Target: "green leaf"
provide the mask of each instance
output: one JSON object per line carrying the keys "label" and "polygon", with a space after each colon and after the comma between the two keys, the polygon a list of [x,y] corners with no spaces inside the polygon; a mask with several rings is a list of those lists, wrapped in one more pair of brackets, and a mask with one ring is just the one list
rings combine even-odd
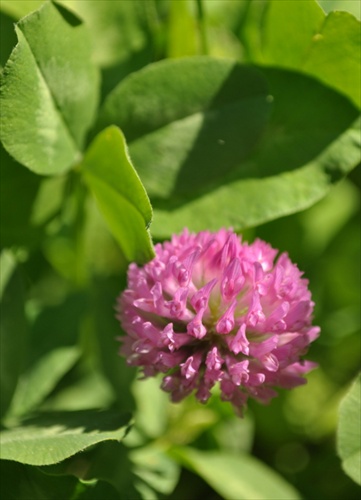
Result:
{"label": "green leaf", "polygon": [[48,465],[57,463],[95,444],[110,440],[122,441],[129,427],[130,415],[113,411],[84,410],[86,411],[62,412],[44,413],[22,421],[21,426],[7,430],[2,431],[0,435],[1,452],[0,459],[11,460],[31,465]]}
{"label": "green leaf", "polygon": [[35,408],[54,388],[58,382],[72,367],[78,359],[80,354],[79,349],[74,345],[69,347],[60,347],[51,351],[40,359],[37,363],[24,373],[20,380],[10,409],[11,415],[22,415]]}
{"label": "green leaf", "polygon": [[361,15],[361,11],[359,3],[352,0],[318,0],[318,2],[326,13],[336,10],[341,11],[346,11],[350,13],[360,21]]}
{"label": "green leaf", "polygon": [[337,434],[337,445],[338,453],[342,461],[342,465],[345,472],[356,482],[361,485],[361,398],[361,374],[359,374],[356,380],[342,401],[339,410],[339,422]]}
{"label": "green leaf", "polygon": [[201,57],[172,61],[165,61],[151,65],[123,81],[106,100],[101,115],[101,124],[115,123],[121,126],[128,141],[131,157],[152,200],[155,214],[152,230],[153,235],[162,238],[187,226],[192,230],[217,229],[221,226],[231,226],[239,230],[305,209],[323,197],[332,183],[347,173],[358,163],[360,153],[358,123],[352,124],[358,113],[347,99],[307,76],[283,70],[242,66],[230,61]]}
{"label": "green leaf", "polygon": [[357,106],[361,106],[360,88],[361,84],[361,61],[359,55],[361,36],[360,22],[347,12],[331,12],[326,16],[316,1],[273,0],[269,2],[266,14],[262,19],[262,46],[260,51],[253,51],[253,60],[259,63],[299,70],[317,78],[349,97]]}
{"label": "green leaf", "polygon": [[[3,289],[1,300],[0,331],[0,378],[1,398],[0,415],[2,418],[8,408],[15,390],[24,359],[24,349],[26,340],[27,328],[24,306],[24,294],[21,277],[17,268],[12,273],[10,268],[9,273],[11,275]],[[6,280],[6,269],[13,264],[8,263],[6,268],[4,264],[2,254],[1,264],[3,273],[2,280]]]}
{"label": "green leaf", "polygon": [[99,127],[115,124],[121,127],[129,145],[130,154],[140,176],[150,196],[164,198],[172,196],[172,199],[187,199],[191,193],[200,192],[219,183],[226,174],[230,171],[252,151],[264,130],[270,111],[270,104],[267,99],[268,92],[267,83],[261,72],[253,68],[239,66],[232,61],[203,57],[194,57],[175,60],[168,60],[153,64],[125,79],[108,97],[101,112]]}
{"label": "green leaf", "polygon": [[39,10],[19,21],[16,26],[18,41],[4,69],[1,85],[1,104],[3,119],[1,138],[5,148],[18,162],[23,164],[38,174],[50,174],[59,173],[69,168],[79,157],[86,133],[93,120],[97,104],[98,74],[92,63],[87,32],[85,27],[79,19],[59,5],[46,1]]}
{"label": "green leaf", "polygon": [[0,467],[1,489],[3,497],[9,500],[64,500],[64,498],[73,498],[73,495],[79,482],[74,476],[51,476],[43,473],[37,468],[9,461],[0,461]]}
{"label": "green leaf", "polygon": [[300,497],[297,491],[279,475],[261,462],[249,455],[241,454],[234,455],[220,451],[201,451],[185,447],[171,450],[171,455],[186,467],[194,471],[198,474],[216,491],[224,498],[228,500],[266,500],[270,499],[285,500],[299,499]]}
{"label": "green leaf", "polygon": [[[44,402],[41,407],[41,411],[71,411],[86,410],[90,408],[106,408],[111,407],[114,403],[114,394],[108,382],[104,377],[90,361],[88,355],[88,358],[76,365],[67,378],[58,385],[55,390]],[[121,409],[129,407],[124,404]]]}
{"label": "green leaf", "polygon": [[134,54],[140,52],[148,45],[149,41],[147,31],[147,7],[142,1],[136,0],[129,2],[125,2],[119,1],[115,2],[111,0],[98,2],[79,0],[64,0],[60,3],[73,11],[83,19],[90,28],[92,35],[93,52],[94,58],[97,64],[104,68],[108,68],[128,59]]}
{"label": "green leaf", "polygon": [[[359,120],[354,125],[322,154],[300,168],[268,177],[242,179],[223,185],[199,198],[172,210],[154,210],[153,234],[166,238],[171,232],[179,232],[186,226],[195,231],[206,229],[215,230],[222,226],[232,226],[237,229],[243,229],[254,226],[306,209],[324,197],[328,192],[332,184],[333,175],[335,180],[355,166],[359,160]],[[269,156],[263,165],[256,159],[247,165],[255,169],[260,165],[266,168],[276,159]],[[277,143],[269,144],[276,154],[277,148]],[[292,148],[285,145],[290,153]]]}
{"label": "green leaf", "polygon": [[90,146],[81,165],[81,169],[86,183],[94,195],[101,211],[111,231],[117,240],[128,260],[143,263],[154,257],[154,252],[148,229],[152,218],[152,209],[146,192],[131,162],[123,134],[117,127],[112,126],[100,133]]}
{"label": "green leaf", "polygon": [[128,74],[151,62],[155,55],[155,41],[152,36],[152,31],[157,32],[160,28],[155,5],[153,2],[146,2],[142,0],[122,1],[104,0],[100,1],[66,0],[61,3],[72,10],[83,19],[91,32],[92,51],[94,60],[100,67],[102,72],[102,96],[107,94]]}

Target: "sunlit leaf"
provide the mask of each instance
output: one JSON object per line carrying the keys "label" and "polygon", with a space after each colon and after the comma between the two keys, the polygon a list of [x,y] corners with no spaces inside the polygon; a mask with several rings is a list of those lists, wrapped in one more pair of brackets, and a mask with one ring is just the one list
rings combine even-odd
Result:
{"label": "sunlit leaf", "polygon": [[89,148],[82,163],[81,168],[85,181],[94,195],[101,211],[110,229],[129,261],[145,262],[153,258],[154,253],[148,229],[152,218],[152,209],[146,192],[131,162],[123,134],[117,127],[109,127],[98,135]]}
{"label": "sunlit leaf", "polygon": [[[291,0],[273,0],[268,3],[266,14],[262,18],[262,25],[261,50],[251,50],[252,60],[264,64],[298,70],[315,77],[349,97],[357,106],[361,106],[360,94],[359,90],[361,85],[361,61],[359,55],[361,36],[360,22],[347,12],[332,11],[326,16],[316,1],[312,0],[295,2]],[[347,2],[333,2],[335,9],[342,9],[342,4]],[[258,9],[257,5],[253,5],[250,9]]]}
{"label": "sunlit leaf", "polygon": [[132,159],[150,196],[164,198],[172,196],[172,201],[187,198],[192,193],[214,186],[254,149],[267,122],[270,110],[270,104],[267,99],[268,91],[267,81],[257,69],[239,66],[232,61],[203,57],[192,57],[155,63],[125,79],[108,97],[101,112],[99,126],[115,124],[121,127],[126,138]]}
{"label": "sunlit leaf", "polygon": [[23,421],[19,427],[1,431],[0,440],[1,447],[0,458],[6,460],[12,460],[31,465],[48,465],[57,463],[95,444],[110,440],[122,441],[129,427],[130,415],[113,411],[84,410],[75,412],[61,412],[43,413]]}
{"label": "sunlit leaf", "polygon": [[[253,227],[307,208],[322,199],[328,192],[332,184],[333,174],[336,178],[354,167],[359,159],[359,124],[357,120],[352,127],[344,134],[321,155],[300,168],[277,175],[266,177],[242,179],[220,186],[212,191],[185,204],[173,209],[160,209],[155,206],[154,211],[153,234],[167,237],[172,232],[179,232],[186,226],[195,231],[207,229],[215,230],[222,226],[232,226],[239,229]],[[256,169],[258,165],[258,158],[248,166]],[[269,165],[277,159],[268,156]],[[276,154],[277,146],[275,142],[271,147]],[[265,156],[263,166],[267,167],[267,161]]]}
{"label": "sunlit leaf", "polygon": [[121,126],[127,139],[132,159],[153,203],[155,214],[152,234],[163,238],[187,225],[191,230],[217,229],[221,226],[233,226],[236,230],[249,227],[305,209],[323,197],[332,183],[342,177],[358,163],[360,154],[358,123],[353,124],[358,112],[346,99],[314,80],[300,74],[269,68],[261,69],[238,65],[231,61],[201,57],[156,63],[129,77],[116,88],[105,102],[100,123],[115,123]]}
{"label": "sunlit leaf", "polygon": [[339,415],[339,422],[337,440],[338,453],[342,461],[343,470],[356,482],[361,485],[361,374],[359,374],[356,380],[342,401],[340,406]]}
{"label": "sunlit leaf", "polygon": [[50,174],[59,173],[69,168],[79,157],[87,130],[92,122],[97,104],[98,80],[97,72],[91,61],[88,35],[85,26],[78,18],[59,5],[47,1],[39,10],[19,21],[16,26],[18,41],[4,69],[1,85],[1,98],[2,118],[1,139],[7,151],[20,163],[39,174]]}
{"label": "sunlit leaf", "polygon": [[0,58],[1,70],[6,62],[11,52],[17,41],[15,31],[14,24],[14,20],[8,15],[0,10],[0,17],[1,39],[1,49]]}

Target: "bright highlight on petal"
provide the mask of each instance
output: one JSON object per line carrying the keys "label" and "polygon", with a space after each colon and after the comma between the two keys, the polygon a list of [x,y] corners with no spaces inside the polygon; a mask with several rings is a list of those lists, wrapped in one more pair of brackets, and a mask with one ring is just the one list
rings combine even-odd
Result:
{"label": "bright highlight on petal", "polygon": [[320,330],[311,324],[314,304],[311,299],[307,281],[285,252],[276,259],[277,251],[265,242],[258,240],[251,244],[241,242],[240,238],[230,230],[222,229],[215,233],[204,231],[193,235],[186,230],[169,241],[156,245],[156,257],[142,268],[132,263],[128,271],[128,288],[118,298],[117,315],[126,334],[121,339],[121,352],[127,359],[128,364],[141,367],[145,377],[165,373],[161,387],[171,394],[172,401],[179,401],[193,392],[203,404],[210,398],[212,387],[219,382],[222,399],[232,403],[237,413],[241,415],[249,397],[266,404],[277,395],[275,388],[292,388],[305,383],[304,374],[316,367],[313,363],[301,360],[311,342],[317,338]]}

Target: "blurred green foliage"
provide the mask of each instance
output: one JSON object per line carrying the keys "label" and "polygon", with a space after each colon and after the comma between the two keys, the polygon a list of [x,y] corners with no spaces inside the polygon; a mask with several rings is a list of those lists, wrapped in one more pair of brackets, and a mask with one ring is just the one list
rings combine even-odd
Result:
{"label": "blurred green foliage", "polygon": [[[47,3],[48,15],[76,37],[74,43],[45,27],[50,41],[45,52],[38,32],[31,32],[40,53],[26,70],[39,80],[53,114],[38,117],[44,141],[38,141],[32,114],[39,108],[26,94],[14,94],[12,85],[23,84],[24,67],[17,66],[2,91],[9,106],[2,108],[2,119],[15,117],[14,128],[33,126],[34,138],[17,136],[10,127],[2,137],[1,156],[1,406],[3,443],[16,441],[14,449],[4,447],[1,468],[1,492],[8,499],[137,499],[256,498],[359,499],[359,488],[343,471],[335,444],[339,405],[360,369],[360,165],[341,181],[359,162],[359,125],[350,125],[359,113],[359,57],[353,55],[359,46],[359,12],[354,1],[180,0],[119,1],[63,0],[55,7]],[[186,223],[214,228],[234,223],[248,241],[260,236],[281,251],[287,251],[309,279],[315,304],[315,321],[323,331],[307,356],[319,364],[304,387],[282,393],[267,408],[251,402],[244,419],[235,418],[229,405],[214,398],[204,407],[191,397],[175,406],[159,388],[159,379],[140,381],[118,354],[119,325],[113,314],[116,297],[125,286],[127,265],[137,250],[152,253],[146,234],[151,215],[141,182],[127,163],[123,174],[132,195],[129,199],[142,218],[136,233],[140,248],[130,250],[119,242],[123,237],[113,215],[109,230],[97,203],[87,191],[85,169],[101,169],[87,148],[100,128],[115,123],[123,128],[133,160],[154,206],[154,236],[160,240]],[[42,1],[1,0],[1,64],[3,68],[17,42],[12,24],[42,5]],[[238,63],[246,64],[218,100],[243,113],[235,115],[222,108],[210,116],[204,89],[214,86],[222,70]],[[220,123],[232,144],[228,175],[223,164],[229,158],[215,155],[207,139],[219,131]],[[268,179],[273,179],[286,201],[271,215],[273,189],[263,192]],[[59,153],[55,163],[41,158],[51,130],[56,136],[52,152]],[[249,78],[243,90],[247,98],[258,88],[262,100],[239,101],[240,78]],[[63,454],[48,452],[55,434],[61,435]],[[182,123],[183,136],[178,136],[187,106],[199,121]],[[242,191],[251,193],[242,207],[246,213],[234,213]],[[52,63],[59,55],[57,40],[66,48],[56,72]],[[278,99],[271,115],[267,84]],[[88,183],[96,197],[108,200],[97,184]],[[96,155],[107,157],[110,148],[103,141]],[[133,411],[133,428],[120,444],[130,420],[128,412]],[[203,54],[214,57],[199,74]],[[18,32],[32,27],[28,17],[18,25]],[[20,48],[28,49],[30,38],[20,35]],[[123,162],[128,148],[122,143],[117,153]],[[207,162],[213,160],[213,176],[207,177]],[[326,13],[338,9],[349,11],[324,18]],[[94,416],[99,408],[106,409],[104,419]],[[101,113],[95,121],[96,102],[101,102]],[[195,71],[182,74],[184,67],[194,64]],[[196,140],[199,148],[191,159],[192,145]],[[258,63],[257,76],[248,65]],[[164,77],[156,73],[163,63]],[[157,136],[152,132],[170,125]],[[11,57],[17,62],[19,47]],[[196,179],[190,190],[189,178]],[[135,93],[137,81],[142,92]],[[154,72],[154,82],[146,79]]]}

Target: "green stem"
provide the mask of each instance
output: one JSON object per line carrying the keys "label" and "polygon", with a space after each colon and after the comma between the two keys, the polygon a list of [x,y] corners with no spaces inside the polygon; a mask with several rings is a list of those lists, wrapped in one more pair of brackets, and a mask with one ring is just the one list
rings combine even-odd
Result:
{"label": "green stem", "polygon": [[197,13],[200,35],[201,49],[201,53],[206,56],[209,52],[208,42],[206,29],[206,25],[205,12],[203,6],[202,0],[196,0],[197,9]]}

